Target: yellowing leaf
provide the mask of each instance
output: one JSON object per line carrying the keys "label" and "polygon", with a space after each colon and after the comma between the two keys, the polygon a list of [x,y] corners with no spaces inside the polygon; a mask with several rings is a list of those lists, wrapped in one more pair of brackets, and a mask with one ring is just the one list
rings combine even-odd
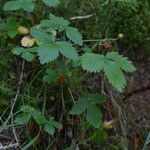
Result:
{"label": "yellowing leaf", "polygon": [[110,129],[114,127],[115,127],[116,123],[117,123],[117,119],[115,119],[117,118],[113,119],[109,121],[104,121],[103,123],[103,127],[106,129]]}
{"label": "yellowing leaf", "polygon": [[21,34],[25,35],[29,33],[29,31],[26,27],[20,26],[19,25],[18,30],[19,34]]}
{"label": "yellowing leaf", "polygon": [[26,36],[22,38],[21,41],[21,45],[24,47],[32,47],[34,45],[35,41],[35,39],[33,38],[31,38],[27,36]]}

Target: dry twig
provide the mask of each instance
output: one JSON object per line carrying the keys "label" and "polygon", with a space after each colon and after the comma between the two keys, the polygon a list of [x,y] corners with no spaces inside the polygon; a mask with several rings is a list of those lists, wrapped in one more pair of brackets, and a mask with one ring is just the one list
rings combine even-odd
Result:
{"label": "dry twig", "polygon": [[16,132],[13,122],[13,114],[14,108],[16,104],[18,97],[20,93],[20,87],[22,83],[23,77],[24,72],[25,60],[23,60],[21,68],[19,81],[15,97],[13,98],[15,99],[12,99],[11,109],[7,119],[6,120],[3,124],[3,126],[0,130],[0,133],[4,130],[8,123],[11,118],[11,120],[12,128],[14,136],[16,143],[7,145],[5,146],[0,146],[0,150],[6,149],[15,148],[19,146],[19,142]]}

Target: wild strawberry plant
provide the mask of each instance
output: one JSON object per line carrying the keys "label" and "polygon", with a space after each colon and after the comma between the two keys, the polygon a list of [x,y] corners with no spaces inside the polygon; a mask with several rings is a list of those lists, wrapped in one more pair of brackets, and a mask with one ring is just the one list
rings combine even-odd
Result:
{"label": "wild strawberry plant", "polygon": [[[81,34],[77,28],[71,26],[69,21],[61,17],[55,16],[54,14],[50,14],[46,19],[40,21],[38,25],[33,26],[29,29],[19,24],[19,19],[15,18],[11,16],[4,22],[0,24],[0,30],[4,31],[12,38],[17,36],[21,37],[21,43],[12,49],[12,54],[19,56],[29,62],[35,61],[39,60],[40,64],[46,66],[51,63],[55,64],[58,60],[63,62],[64,59],[72,63],[77,63],[76,67],[81,68],[91,73],[103,73],[107,78],[109,82],[118,92],[122,92],[126,85],[125,73],[131,72],[135,71],[135,68],[131,61],[128,58],[121,55],[116,51],[109,51],[105,54],[98,54],[94,53],[91,49],[80,55],[78,50],[86,47],[84,40]],[[80,97],[75,103],[73,107],[69,112],[70,114],[75,115],[85,114],[86,120],[94,127],[99,129],[102,125],[102,114],[98,106],[104,102],[104,97],[98,94],[92,94],[85,97]],[[62,125],[52,119],[48,119],[39,111],[29,106],[22,106],[19,114],[16,118],[15,122],[19,124],[27,123],[32,116],[38,124],[44,127],[45,131],[53,135],[55,128],[62,128]],[[36,0],[11,0],[6,2],[4,6],[4,11],[25,11],[29,13],[33,13],[35,9],[36,5]],[[43,77],[43,81],[49,83],[56,82],[60,74],[55,70],[51,68],[47,67],[46,71],[46,75]],[[45,5],[50,6],[55,6],[59,4],[59,0],[41,0]],[[107,42],[107,40],[102,39],[102,41]],[[111,46],[108,47],[111,49]]]}

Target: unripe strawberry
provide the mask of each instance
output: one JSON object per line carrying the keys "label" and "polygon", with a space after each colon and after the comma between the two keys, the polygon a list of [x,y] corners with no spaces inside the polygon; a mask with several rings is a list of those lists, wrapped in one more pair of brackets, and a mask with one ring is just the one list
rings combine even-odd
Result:
{"label": "unripe strawberry", "polygon": [[111,47],[110,43],[106,41],[105,42],[103,45],[104,48],[106,49],[110,49]]}
{"label": "unripe strawberry", "polygon": [[64,76],[60,76],[58,79],[58,83],[61,85],[64,85],[65,81],[65,77]]}
{"label": "unripe strawberry", "polygon": [[18,29],[19,34],[21,34],[25,35],[29,33],[29,30],[26,28],[22,26],[19,26]]}

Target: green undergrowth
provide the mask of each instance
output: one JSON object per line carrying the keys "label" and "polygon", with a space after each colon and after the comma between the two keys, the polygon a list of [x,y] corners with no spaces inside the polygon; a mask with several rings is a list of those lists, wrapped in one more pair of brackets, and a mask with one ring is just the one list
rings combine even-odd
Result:
{"label": "green undergrowth", "polygon": [[[0,81],[0,113],[2,120],[6,120],[14,100],[17,94],[17,100],[13,110],[14,120],[9,120],[5,125],[1,120],[1,125],[0,129],[8,129],[14,123],[16,127],[20,130],[21,136],[20,135],[21,147],[27,150],[30,146],[35,149],[51,149],[53,148],[70,150],[76,148],[86,149],[101,148],[105,150],[120,150],[127,146],[121,134],[117,135],[114,123],[104,128],[103,122],[114,118],[111,118],[107,107],[111,98],[105,93],[101,83],[101,78],[99,84],[101,91],[94,88],[92,89],[86,86],[89,81],[103,77],[104,83],[106,79],[107,86],[112,90],[119,93],[123,92],[127,85],[126,74],[131,73],[136,70],[135,66],[125,55],[121,55],[118,46],[121,42],[126,49],[132,49],[139,48],[140,45],[146,45],[149,41],[148,37],[149,27],[146,20],[141,18],[145,16],[149,17],[148,11],[149,3],[143,4],[139,1],[134,0],[133,2],[128,1],[90,0],[61,1],[57,0],[42,0],[38,1],[32,0],[15,0],[11,1],[0,2],[3,6],[0,10],[3,20],[0,24]],[[70,17],[81,16],[86,15],[93,15],[87,19],[75,20],[71,20]],[[114,133],[114,138],[109,134]],[[141,19],[140,27],[138,23]],[[133,29],[129,25],[133,24]],[[142,24],[142,30],[139,29]],[[143,10],[139,13],[140,8]],[[20,91],[17,93],[18,87]],[[18,30],[21,26],[21,31]]]}

